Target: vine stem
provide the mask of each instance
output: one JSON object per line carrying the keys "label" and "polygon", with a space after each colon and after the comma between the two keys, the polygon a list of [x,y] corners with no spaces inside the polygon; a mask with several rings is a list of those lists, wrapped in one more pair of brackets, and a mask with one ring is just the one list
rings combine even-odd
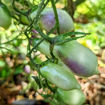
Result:
{"label": "vine stem", "polygon": [[39,71],[39,64],[36,64],[31,56],[32,51],[37,48],[37,47],[41,42],[36,45],[31,49],[30,48],[30,39],[27,32],[30,32],[33,27],[34,23],[37,25],[37,24],[40,14],[48,3],[50,1],[48,0],[47,0],[46,4],[45,2],[44,4],[45,0],[42,0],[40,4],[39,5],[37,12],[37,14],[33,20],[32,21],[30,25],[29,25],[25,31],[25,34],[28,40],[29,44],[28,43],[29,49],[29,51],[28,56],[32,62],[36,67]]}
{"label": "vine stem", "polygon": [[29,56],[31,54],[34,49],[36,49],[37,46],[43,41],[45,40],[43,39],[37,43],[30,51],[28,54]]}
{"label": "vine stem", "polygon": [[[43,5],[45,0],[42,0],[41,3],[40,3],[37,11],[37,14],[34,19],[32,20],[31,24],[30,23],[29,30],[31,30],[33,26],[34,23],[37,24],[37,21],[38,21],[40,14],[42,12],[45,6],[48,4],[44,5],[44,7],[43,7]],[[42,8],[43,7],[43,8]]]}
{"label": "vine stem", "polygon": [[57,29],[57,33],[60,34],[59,27],[59,20],[57,11],[54,0],[51,0],[51,2],[55,16]]}
{"label": "vine stem", "polygon": [[[37,43],[30,51],[27,55],[31,54],[33,50],[37,48],[45,39],[43,37],[40,41],[40,42]],[[54,31],[56,27],[55,26],[52,30],[51,28],[51,31],[47,33],[47,37],[48,36]],[[44,36],[45,36],[45,35],[44,34]],[[52,41],[53,41],[53,40],[52,39]]]}

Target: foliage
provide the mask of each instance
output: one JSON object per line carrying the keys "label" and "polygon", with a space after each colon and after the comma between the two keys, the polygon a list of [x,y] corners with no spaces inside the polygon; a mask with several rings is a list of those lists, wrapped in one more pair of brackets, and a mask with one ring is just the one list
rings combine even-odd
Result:
{"label": "foliage", "polygon": [[99,53],[100,49],[100,48],[104,48],[105,46],[105,37],[104,32],[105,34],[104,17],[105,16],[104,13],[105,15],[104,10],[105,6],[103,5],[105,5],[104,0],[87,0],[87,1],[83,3],[78,6],[74,17],[79,20],[80,19],[84,20],[83,21],[83,23],[87,22],[85,23],[87,24],[76,23],[75,26],[76,26],[76,30],[79,31],[88,32],[86,33],[90,32],[90,35],[85,37],[82,39],[80,39],[80,42],[84,44],[86,46],[92,49],[95,53]]}
{"label": "foliage", "polygon": [[105,17],[104,13],[105,15],[105,10],[104,12],[105,6],[104,7],[105,3],[104,0],[86,0],[85,3],[80,4],[77,8],[77,10],[79,14],[83,14],[91,18],[94,17],[100,20],[101,19],[103,19],[103,21]]}

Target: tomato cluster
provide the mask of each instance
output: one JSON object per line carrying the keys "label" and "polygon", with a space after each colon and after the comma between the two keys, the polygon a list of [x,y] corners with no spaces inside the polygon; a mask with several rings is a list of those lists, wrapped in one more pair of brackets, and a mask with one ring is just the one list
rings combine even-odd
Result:
{"label": "tomato cluster", "polygon": [[[41,72],[44,77],[49,81],[54,84],[59,88],[61,88],[60,92],[58,92],[59,97],[67,104],[72,105],[82,105],[84,103],[85,99],[84,97],[85,97],[80,89],[78,88],[79,87],[78,83],[75,80],[75,76],[74,78],[73,73],[79,76],[84,77],[88,77],[99,73],[99,71],[97,69],[98,64],[97,63],[97,58],[93,52],[89,49],[85,47],[76,41],[71,41],[60,45],[56,45],[54,46],[54,50],[53,52],[56,57],[57,59],[58,57],[59,63],[57,64],[48,64],[43,67],[44,68],[40,70],[43,72]],[[50,46],[49,42],[45,41],[39,45],[38,50],[47,56],[51,57],[50,52]],[[71,73],[70,75],[68,72],[68,70]],[[75,86],[71,88],[73,89],[70,89],[72,85],[73,86]],[[66,86],[66,88],[63,87]],[[77,100],[77,101],[74,100],[78,99]],[[64,78],[66,77],[67,79]],[[77,88],[77,84],[78,86]],[[73,82],[70,82],[71,81]]]}
{"label": "tomato cluster", "polygon": [[[70,41],[65,43],[57,45],[54,46],[53,51],[54,56],[58,59],[58,64],[56,64],[50,63],[44,66],[40,69],[43,76],[50,82],[54,84],[58,87],[57,94],[60,99],[63,100],[64,103],[71,105],[82,105],[85,101],[85,97],[81,90],[79,85],[74,76],[73,76],[74,74],[83,77],[87,77],[98,74],[99,73],[98,68],[97,58],[95,54],[88,48],[85,47],[76,41]],[[48,32],[54,27],[56,21],[55,18],[53,10],[50,8],[48,8],[43,11],[39,21],[40,28],[45,31]],[[72,20],[70,16],[63,10],[57,9],[59,21],[60,33],[64,34],[64,33],[72,31],[74,29],[74,25]],[[44,41],[38,46],[38,50],[44,54],[49,57],[51,57],[50,50],[50,43],[46,41]],[[36,14],[34,13],[30,16],[34,16]],[[55,29],[54,34],[56,34],[57,33]],[[38,42],[40,41],[36,41],[36,43]]]}

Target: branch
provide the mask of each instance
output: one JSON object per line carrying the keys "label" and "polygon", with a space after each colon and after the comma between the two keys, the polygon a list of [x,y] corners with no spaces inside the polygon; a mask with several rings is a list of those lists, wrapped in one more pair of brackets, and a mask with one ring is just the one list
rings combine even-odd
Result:
{"label": "branch", "polygon": [[57,11],[54,0],[51,0],[51,2],[55,16],[57,29],[58,34],[60,34],[59,27],[59,20]]}
{"label": "branch", "polygon": [[77,0],[74,2],[75,6],[76,7],[82,3],[86,1],[87,0]]}
{"label": "branch", "polygon": [[71,16],[73,19],[74,11],[74,4],[73,0],[67,0],[67,8],[68,12]]}

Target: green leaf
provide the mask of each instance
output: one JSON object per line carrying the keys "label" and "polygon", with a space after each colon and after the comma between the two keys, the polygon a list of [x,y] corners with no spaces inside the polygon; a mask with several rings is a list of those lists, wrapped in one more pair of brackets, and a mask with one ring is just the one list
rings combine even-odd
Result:
{"label": "green leaf", "polygon": [[1,60],[0,61],[0,67],[4,67],[5,66],[5,62]]}
{"label": "green leaf", "polygon": [[23,70],[21,67],[17,67],[15,72],[14,73],[15,75],[20,74],[24,71]]}

